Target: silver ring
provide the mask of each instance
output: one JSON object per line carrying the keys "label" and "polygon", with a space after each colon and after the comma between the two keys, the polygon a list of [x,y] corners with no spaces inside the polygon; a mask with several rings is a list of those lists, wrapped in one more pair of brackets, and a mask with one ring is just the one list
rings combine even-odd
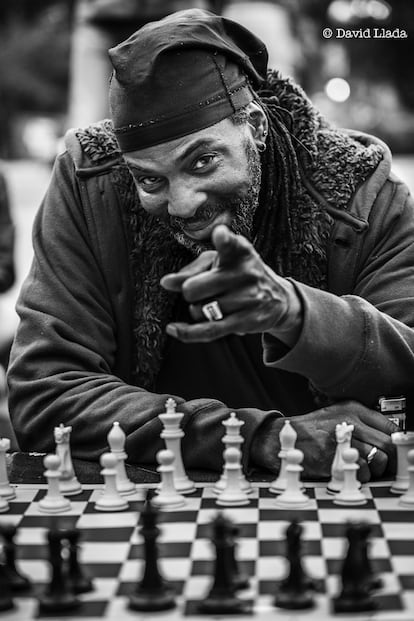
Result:
{"label": "silver ring", "polygon": [[366,458],[367,463],[369,464],[373,461],[374,457],[378,450],[377,447],[374,446],[369,452]]}
{"label": "silver ring", "polygon": [[217,300],[214,300],[202,306],[201,310],[203,314],[208,321],[219,321],[223,319],[223,314]]}

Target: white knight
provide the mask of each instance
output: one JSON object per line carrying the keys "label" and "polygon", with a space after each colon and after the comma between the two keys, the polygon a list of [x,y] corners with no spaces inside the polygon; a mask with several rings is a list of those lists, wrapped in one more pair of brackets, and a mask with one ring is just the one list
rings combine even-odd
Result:
{"label": "white knight", "polygon": [[59,426],[54,428],[54,436],[56,444],[56,454],[60,460],[60,465],[59,470],[61,474],[59,486],[60,491],[65,495],[75,495],[82,492],[82,487],[75,474],[71,457],[70,448],[70,435],[72,430],[72,426],[64,426],[62,422]]}

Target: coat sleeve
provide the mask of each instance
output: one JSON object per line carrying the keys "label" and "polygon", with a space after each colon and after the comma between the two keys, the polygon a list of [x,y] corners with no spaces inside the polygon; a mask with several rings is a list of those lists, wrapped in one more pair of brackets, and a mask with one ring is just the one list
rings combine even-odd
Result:
{"label": "coat sleeve", "polygon": [[0,172],[0,293],[7,291],[13,285],[15,278],[14,249],[14,228],[10,212],[10,208],[9,197],[5,180]]}
{"label": "coat sleeve", "polygon": [[[10,393],[10,413],[21,450],[46,452],[54,449],[54,427],[62,423],[72,426],[71,443],[74,457],[96,460],[106,447],[108,433],[114,421],[119,421],[127,436],[126,449],[131,463],[155,463],[155,452],[162,447],[159,435],[162,427],[156,415],[164,411],[167,395],[154,394],[128,384],[114,374],[117,327],[103,272],[95,253],[90,231],[83,212],[78,188],[68,156],[58,158],[47,193],[34,222],[33,234],[34,260],[19,297],[17,307],[20,321],[12,351],[8,377]],[[219,423],[229,415],[229,409],[221,402],[203,398],[187,402],[175,395],[179,410],[184,413],[185,437],[183,443],[183,456],[186,467],[220,470],[221,464],[223,426]],[[239,410],[239,415],[244,421],[245,450],[244,459],[246,464],[251,439],[255,430],[270,414],[259,410]]]}
{"label": "coat sleeve", "polygon": [[414,373],[414,202],[403,183],[396,183],[390,200],[384,202],[383,193],[379,194],[371,210],[369,231],[364,241],[352,294],[340,296],[295,282],[294,284],[303,304],[304,316],[303,327],[298,342],[291,350],[283,352],[274,339],[266,335],[264,339],[264,361],[270,366],[301,374],[309,378],[317,389],[333,400],[354,399],[370,407],[375,407],[379,396],[411,395]]}

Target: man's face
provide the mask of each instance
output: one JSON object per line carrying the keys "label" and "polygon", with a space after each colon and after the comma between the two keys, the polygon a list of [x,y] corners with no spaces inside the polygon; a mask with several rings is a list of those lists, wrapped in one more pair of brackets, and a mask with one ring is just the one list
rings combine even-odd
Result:
{"label": "man's face", "polygon": [[210,127],[171,141],[126,154],[125,159],[133,176],[142,206],[147,211],[167,224],[179,242],[198,253],[211,247],[210,239],[213,228],[220,223],[225,223],[235,232],[250,237],[254,213],[257,206],[261,175],[260,158],[247,123],[236,126],[229,117]]}

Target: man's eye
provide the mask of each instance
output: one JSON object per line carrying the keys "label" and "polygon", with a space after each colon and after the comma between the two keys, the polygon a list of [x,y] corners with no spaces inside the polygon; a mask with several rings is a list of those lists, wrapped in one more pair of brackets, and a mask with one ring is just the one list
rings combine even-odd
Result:
{"label": "man's eye", "polygon": [[201,169],[212,164],[215,159],[215,155],[213,154],[207,154],[200,157],[195,161],[193,165],[193,169]]}
{"label": "man's eye", "polygon": [[138,182],[142,187],[147,188],[151,188],[155,186],[160,182],[160,178],[158,177],[152,176],[149,176],[145,177],[140,177],[138,178]]}

